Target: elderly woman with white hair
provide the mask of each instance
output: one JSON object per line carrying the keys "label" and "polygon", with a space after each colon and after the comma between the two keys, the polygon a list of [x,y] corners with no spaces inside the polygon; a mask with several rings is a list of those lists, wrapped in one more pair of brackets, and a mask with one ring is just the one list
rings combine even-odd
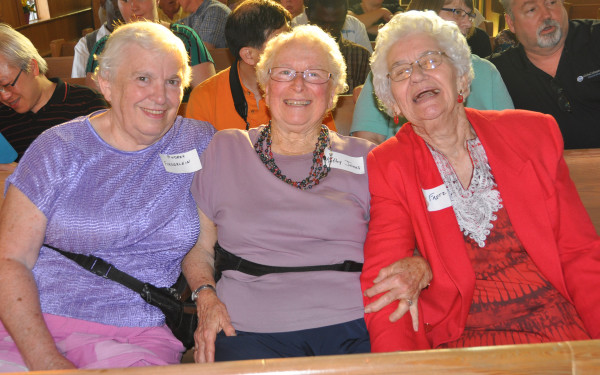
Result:
{"label": "elderly woman with white hair", "polygon": [[[600,240],[579,198],[562,155],[563,143],[556,121],[549,115],[525,111],[481,111],[463,107],[473,75],[469,47],[456,24],[443,20],[432,12],[410,11],[396,17],[380,31],[372,61],[375,92],[390,116],[405,116],[409,121],[396,135],[372,151],[368,156],[369,182],[371,194],[371,219],[365,247],[365,262],[361,280],[367,307],[366,321],[374,351],[385,351],[545,342],[600,338]],[[409,296],[379,309],[368,306],[379,298],[380,268],[413,254],[415,247],[430,264],[433,274],[430,286],[417,295]],[[407,316],[393,323],[388,316],[399,305],[419,305],[418,326],[414,327]]]}
{"label": "elderly woman with white hair", "polygon": [[[346,90],[346,67],[336,42],[317,26],[299,26],[289,33],[280,34],[268,42],[257,66],[257,76],[272,116],[270,123],[245,131],[231,129],[218,132],[201,158],[203,169],[197,172],[191,189],[200,211],[201,231],[199,243],[184,259],[183,268],[197,302],[199,319],[195,358],[197,362],[369,352],[370,348],[365,323],[359,280],[368,221],[369,195],[365,161],[367,153],[375,146],[368,141],[339,135],[323,125],[323,118],[335,105],[338,94]],[[223,276],[218,281],[213,277],[214,271]]]}
{"label": "elderly woman with white hair", "polygon": [[198,240],[199,228],[198,215],[190,189],[194,171],[200,168],[199,156],[216,132],[210,124],[176,117],[184,88],[190,83],[190,70],[184,45],[172,32],[157,23],[137,22],[117,28],[112,34],[100,59],[97,79],[101,90],[111,107],[51,128],[40,135],[26,152],[16,170],[7,180],[6,198],[0,212],[0,364],[0,371],[44,370],[66,368],[98,368],[178,364],[184,348],[165,324],[165,317],[160,309],[149,304],[135,292],[111,280],[92,273],[99,261],[86,269],[56,250],[66,251],[79,258],[95,256],[143,282],[159,287],[170,287],[180,275],[182,259]]}

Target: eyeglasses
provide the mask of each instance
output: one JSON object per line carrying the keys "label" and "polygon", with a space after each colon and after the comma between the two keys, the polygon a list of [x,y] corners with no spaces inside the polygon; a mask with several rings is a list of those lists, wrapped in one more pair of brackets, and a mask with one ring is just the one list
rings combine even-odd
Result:
{"label": "eyeglasses", "polygon": [[324,84],[331,78],[332,74],[324,70],[318,69],[308,69],[301,72],[292,69],[281,67],[277,67],[269,69],[269,74],[271,78],[275,81],[282,82],[288,82],[294,80],[298,73],[301,73],[303,78],[307,83],[318,84]]}
{"label": "eyeglasses", "polygon": [[12,83],[4,85],[0,85],[0,93],[3,93],[7,91],[7,89],[11,88],[15,86],[21,74],[24,70],[22,69],[21,68],[18,74]]}
{"label": "eyeglasses", "polygon": [[456,19],[457,18],[462,19],[466,17],[467,17],[471,20],[473,20],[476,16],[474,12],[466,12],[465,10],[457,8],[441,8],[442,11],[445,11],[452,12]]}
{"label": "eyeglasses", "polygon": [[554,79],[550,81],[552,89],[554,90],[557,95],[558,105],[561,110],[565,112],[572,112],[571,104],[563,89]]}
{"label": "eyeglasses", "polygon": [[436,68],[442,64],[442,57],[446,53],[439,51],[428,51],[417,60],[412,63],[408,64],[403,64],[394,66],[387,76],[393,81],[398,82],[407,79],[412,75],[413,69],[413,64],[417,64],[421,69],[426,70],[431,70]]}

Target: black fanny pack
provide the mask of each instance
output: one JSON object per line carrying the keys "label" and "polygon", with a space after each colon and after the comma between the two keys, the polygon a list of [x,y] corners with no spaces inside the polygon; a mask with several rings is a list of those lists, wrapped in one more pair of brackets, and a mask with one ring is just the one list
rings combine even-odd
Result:
{"label": "black fanny pack", "polygon": [[326,265],[287,267],[270,266],[252,262],[244,259],[229,252],[216,243],[214,248],[215,250],[215,281],[219,280],[223,271],[229,270],[233,270],[256,276],[261,276],[272,273],[303,272],[320,271],[361,272],[363,264],[353,261],[347,260],[342,263]]}
{"label": "black fanny pack", "polygon": [[194,333],[198,324],[198,320],[196,312],[196,304],[190,299],[191,291],[182,273],[174,285],[168,288],[159,288],[149,283],[145,283],[134,277],[122,271],[100,258],[94,256],[74,253],[62,250],[44,243],[43,246],[56,251],[75,262],[87,270],[99,276],[116,282],[136,292],[148,303],[159,308],[165,316],[166,324],[171,330],[176,338],[188,349],[194,346]]}

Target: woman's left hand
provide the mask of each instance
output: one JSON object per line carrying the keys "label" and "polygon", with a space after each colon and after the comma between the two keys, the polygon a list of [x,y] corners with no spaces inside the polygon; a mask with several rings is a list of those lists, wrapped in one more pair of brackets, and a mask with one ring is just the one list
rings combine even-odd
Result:
{"label": "woman's left hand", "polygon": [[420,256],[414,256],[402,259],[388,266],[381,269],[378,275],[374,280],[374,285],[365,291],[365,296],[369,297],[373,297],[381,293],[385,293],[376,300],[365,307],[365,313],[377,312],[394,301],[399,300],[397,309],[391,314],[389,318],[391,322],[395,322],[401,318],[408,310],[411,314],[414,331],[418,331],[419,322],[418,315],[418,298],[421,290],[428,286],[432,278],[431,268],[425,259]]}

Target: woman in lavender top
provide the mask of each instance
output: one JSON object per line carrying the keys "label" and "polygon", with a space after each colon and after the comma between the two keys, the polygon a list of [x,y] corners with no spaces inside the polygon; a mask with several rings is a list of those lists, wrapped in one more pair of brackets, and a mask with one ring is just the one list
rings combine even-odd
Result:
{"label": "woman in lavender top", "polygon": [[97,76],[99,88],[113,107],[57,126],[43,133],[26,152],[15,172],[7,181],[6,199],[0,213],[0,313],[0,371],[43,370],[63,368],[100,368],[171,364],[179,362],[184,348],[165,325],[163,312],[147,303],[136,293],[113,281],[96,276],[44,244],[72,252],[97,256],[136,278],[160,287],[172,285],[179,274],[181,260],[198,239],[199,230],[197,210],[189,190],[194,172],[201,168],[198,158],[215,132],[211,125],[176,117],[183,91],[191,79],[184,44],[166,28],[153,23],[139,22],[120,27],[112,34],[102,55]]}
{"label": "woman in lavender top", "polygon": [[[359,280],[363,249],[369,218],[369,197],[365,158],[374,145],[366,140],[343,136],[328,130],[322,123],[325,114],[334,107],[338,94],[345,91],[345,63],[335,41],[318,27],[305,25],[275,37],[268,43],[257,67],[257,75],[271,113],[272,122],[246,132],[232,129],[218,132],[202,157],[203,169],[197,173],[191,188],[200,211],[201,235],[198,243],[183,261],[184,274],[194,290],[199,313],[199,327],[195,335],[196,345],[195,360],[199,362],[369,352],[370,346],[364,320]],[[213,262],[216,252],[217,271],[222,271],[222,278],[215,284]],[[419,272],[424,262],[416,260],[414,265]],[[422,273],[416,272],[416,285]],[[302,267],[321,266],[319,270]]]}

